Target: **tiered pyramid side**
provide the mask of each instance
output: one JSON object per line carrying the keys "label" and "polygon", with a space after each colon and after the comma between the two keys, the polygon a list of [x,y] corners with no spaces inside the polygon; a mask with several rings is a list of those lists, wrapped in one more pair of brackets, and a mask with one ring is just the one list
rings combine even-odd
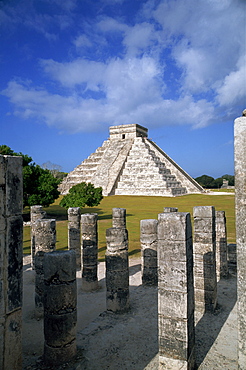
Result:
{"label": "tiered pyramid side", "polygon": [[156,154],[154,150],[152,150],[146,138],[136,137],[134,143],[130,151],[126,162],[115,191],[115,195],[138,195],[161,196],[167,196],[182,195],[187,193],[187,191],[176,178]]}
{"label": "tiered pyramid side", "polygon": [[95,153],[92,154],[71,172],[67,176],[60,185],[59,189],[62,194],[67,194],[72,186],[82,182],[91,182],[96,187],[103,187],[103,196],[111,195],[115,187],[121,170],[124,165],[133,142],[133,139],[115,140],[109,139],[103,143],[103,145],[97,149]]}
{"label": "tiered pyramid side", "polygon": [[86,159],[72,171],[67,175],[61,183],[59,187],[59,190],[63,195],[68,193],[70,188],[82,182],[92,182],[92,179],[96,171],[102,160],[103,156],[103,154],[109,144],[108,140],[103,142],[102,146],[100,147]]}

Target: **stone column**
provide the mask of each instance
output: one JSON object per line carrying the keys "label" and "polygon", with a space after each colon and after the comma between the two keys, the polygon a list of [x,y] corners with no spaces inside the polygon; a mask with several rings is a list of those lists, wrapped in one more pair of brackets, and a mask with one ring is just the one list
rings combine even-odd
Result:
{"label": "stone column", "polygon": [[172,207],[164,207],[164,211],[163,212],[165,213],[170,212],[168,213],[173,212],[178,212],[178,208]]}
{"label": "stone column", "polygon": [[82,269],[81,268],[81,250],[80,229],[80,224],[81,212],[80,207],[72,207],[68,209],[68,249],[75,250],[76,254],[76,265],[78,270]]}
{"label": "stone column", "polygon": [[98,258],[98,233],[97,226],[98,214],[94,213],[81,214],[81,231],[82,243],[81,247],[82,265],[82,290],[87,291],[92,291],[98,289],[98,276],[97,272]]}
{"label": "stone column", "polygon": [[126,228],[126,209],[122,208],[113,208],[112,211],[112,227],[115,228]]}
{"label": "stone column", "polygon": [[245,285],[246,279],[246,110],[244,110],[242,117],[236,119],[234,123],[234,143],[235,165],[235,200],[236,222],[236,232],[237,254],[237,280],[238,298],[237,302],[238,312],[238,369],[242,370],[245,369],[246,359],[246,283]]}
{"label": "stone column", "polygon": [[39,219],[43,219],[47,216],[45,211],[43,211],[43,207],[40,205],[33,205],[35,206],[31,206],[30,212],[31,230],[30,229],[31,237],[31,264],[33,269],[34,269],[34,265],[35,249],[35,240],[34,225],[35,221]]}
{"label": "stone column", "polygon": [[227,236],[226,221],[225,212],[223,211],[215,211],[216,227],[216,263],[217,277],[217,281],[218,281],[222,278],[227,278],[228,276],[228,263],[227,242]]}
{"label": "stone column", "polygon": [[56,219],[40,219],[35,222],[34,226],[35,240],[35,250],[36,250],[34,262],[35,262],[35,272],[36,270],[35,279],[35,298],[36,316],[43,316],[43,305],[44,285],[44,281],[43,262],[45,253],[50,252],[55,250],[56,246]]}
{"label": "stone column", "polygon": [[56,366],[65,362],[69,362],[76,354],[76,336],[77,314],[77,297],[76,274],[76,253],[73,249],[69,251],[61,251],[46,253],[44,257],[44,337],[45,341],[44,346],[44,361],[46,365]]}
{"label": "stone column", "polygon": [[158,214],[158,259],[159,263],[158,276],[158,314],[159,336],[159,369],[187,369],[191,370],[195,368],[195,355],[194,351],[195,341],[194,316],[194,294],[192,234],[190,214],[186,213],[171,212]]}
{"label": "stone column", "polygon": [[121,313],[126,312],[129,308],[129,276],[128,253],[128,231],[124,228],[108,228],[106,232],[107,249],[105,254],[106,266],[106,305],[108,311],[112,311],[117,313]]}
{"label": "stone column", "polygon": [[216,244],[215,221],[215,210],[213,206],[198,206],[193,208],[194,224],[194,271],[195,293],[195,300],[196,310],[203,314],[206,311],[214,311],[217,303],[217,289],[216,266]]}
{"label": "stone column", "polygon": [[22,157],[18,157],[4,156],[0,155],[0,370],[13,370],[22,370],[22,293],[23,289],[22,270],[22,258],[23,222],[22,216],[23,204],[23,196],[22,161]]}
{"label": "stone column", "polygon": [[142,285],[158,285],[158,274],[157,246],[158,242],[157,241],[157,227],[158,221],[155,219],[140,220],[140,233],[141,251],[141,255],[142,281]]}

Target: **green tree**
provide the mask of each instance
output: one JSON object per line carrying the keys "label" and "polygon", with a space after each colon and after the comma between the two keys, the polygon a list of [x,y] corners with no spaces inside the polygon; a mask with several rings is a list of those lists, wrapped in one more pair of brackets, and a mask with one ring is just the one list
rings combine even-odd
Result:
{"label": "green tree", "polygon": [[70,207],[80,207],[82,208],[87,205],[89,207],[97,206],[103,198],[102,192],[102,188],[101,187],[95,188],[93,184],[89,183],[82,182],[82,183],[76,185],[71,188],[70,189],[68,194],[64,196],[60,202],[60,206],[61,206],[68,209]]}
{"label": "green tree", "polygon": [[202,175],[202,176],[195,178],[195,179],[199,184],[205,188],[213,188],[214,186],[214,178],[210,176],[206,175]]}
{"label": "green tree", "polygon": [[22,154],[21,152],[18,153],[14,152],[11,148],[6,145],[0,145],[0,154],[5,155],[22,156],[23,160],[23,203],[24,207],[27,206],[37,205],[48,206],[52,203],[57,199],[59,195],[58,186],[61,180],[55,178],[49,170],[42,169],[41,167],[32,162],[32,158],[30,156]]}
{"label": "green tree", "polygon": [[45,207],[49,206],[59,196],[58,185],[60,181],[51,174],[49,170],[43,170],[40,166],[33,164],[23,167],[23,200],[24,206],[41,205]]}

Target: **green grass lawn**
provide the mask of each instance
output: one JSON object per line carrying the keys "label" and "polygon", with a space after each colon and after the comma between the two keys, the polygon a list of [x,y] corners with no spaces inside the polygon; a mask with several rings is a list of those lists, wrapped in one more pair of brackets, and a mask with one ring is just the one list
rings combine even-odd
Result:
{"label": "green grass lawn", "polygon": [[[157,219],[159,213],[163,212],[163,207],[177,207],[180,212],[190,212],[192,217],[194,206],[214,206],[216,210],[221,210],[225,211],[227,220],[227,237],[228,243],[235,243],[235,220],[234,195],[218,195],[196,194],[177,197],[158,197],[136,196],[113,196],[105,197],[101,202],[99,206],[90,208],[83,208],[81,213],[87,213],[89,212],[98,213],[99,259],[102,260],[104,256],[106,248],[106,241],[105,239],[106,229],[112,227],[112,207],[125,208],[127,217],[127,226],[129,237],[129,255],[140,256],[140,220],[145,219]],[[57,221],[57,249],[67,249],[67,211],[63,208],[59,206],[59,199],[52,205],[45,209],[49,218],[55,218]],[[24,253],[30,253],[30,227],[24,227]],[[29,210],[25,209],[24,216],[27,217]]]}

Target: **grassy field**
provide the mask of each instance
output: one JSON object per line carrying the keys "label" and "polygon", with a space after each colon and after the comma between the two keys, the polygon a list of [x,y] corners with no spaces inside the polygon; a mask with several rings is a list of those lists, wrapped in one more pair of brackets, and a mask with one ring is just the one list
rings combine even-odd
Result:
{"label": "grassy field", "polygon": [[[90,208],[83,208],[81,212],[86,213],[91,212],[98,213],[99,255],[99,261],[104,258],[106,247],[106,243],[105,239],[106,229],[112,227],[112,208],[118,207],[126,209],[127,219],[127,227],[129,235],[129,255],[140,256],[140,220],[145,219],[157,219],[159,213],[163,212],[163,207],[177,207],[180,212],[190,212],[192,216],[194,206],[214,206],[216,210],[222,210],[226,212],[227,224],[227,235],[228,243],[235,243],[235,222],[234,199],[234,195],[216,195],[198,194],[196,195],[189,195],[178,197],[158,197],[136,196],[115,196],[105,197],[101,202],[99,206]],[[67,249],[67,211],[63,208],[59,206],[59,199],[52,205],[45,209],[49,218],[55,218],[57,221],[57,249]],[[24,253],[30,253],[30,227],[24,227]],[[24,219],[28,218],[29,209],[25,209],[24,215]]]}

